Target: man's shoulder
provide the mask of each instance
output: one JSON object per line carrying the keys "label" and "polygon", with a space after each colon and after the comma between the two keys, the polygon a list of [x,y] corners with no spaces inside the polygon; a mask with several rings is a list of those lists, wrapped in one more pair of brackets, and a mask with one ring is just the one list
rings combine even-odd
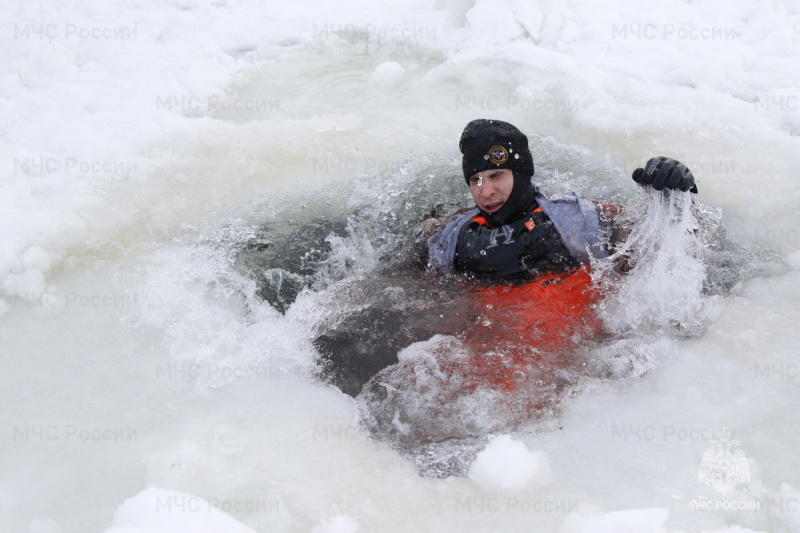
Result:
{"label": "man's shoulder", "polygon": [[441,214],[437,213],[438,216],[432,216],[421,221],[415,227],[415,234],[421,239],[426,241],[431,237],[445,229],[448,225],[466,217],[471,218],[478,209],[467,207],[455,210],[446,214]]}
{"label": "man's shoulder", "polygon": [[582,197],[581,193],[574,191],[570,191],[568,192],[557,193],[552,195],[545,195],[541,193],[537,193],[537,200],[541,206],[542,203],[549,204],[576,204],[582,206],[591,205],[594,203]]}

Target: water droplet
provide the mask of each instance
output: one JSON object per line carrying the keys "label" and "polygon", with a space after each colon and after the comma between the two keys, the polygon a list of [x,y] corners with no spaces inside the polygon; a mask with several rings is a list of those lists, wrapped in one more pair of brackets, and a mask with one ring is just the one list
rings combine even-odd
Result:
{"label": "water droplet", "polygon": [[487,254],[485,250],[481,250],[480,253],[480,255],[485,256]]}
{"label": "water droplet", "polygon": [[495,307],[491,304],[487,304],[486,307],[488,309],[492,309]]}
{"label": "water droplet", "polygon": [[515,159],[519,159],[519,154],[516,154],[514,155]]}
{"label": "water droplet", "polygon": [[484,160],[488,160],[489,156],[487,155],[485,155],[483,156]]}
{"label": "water droplet", "polygon": [[488,320],[484,320],[482,324],[487,327],[492,325],[492,321]]}

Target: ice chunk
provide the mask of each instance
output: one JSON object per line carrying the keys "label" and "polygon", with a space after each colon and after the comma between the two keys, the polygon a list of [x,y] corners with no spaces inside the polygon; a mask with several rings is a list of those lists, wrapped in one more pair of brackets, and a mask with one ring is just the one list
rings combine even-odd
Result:
{"label": "ice chunk", "polygon": [[393,61],[387,61],[377,66],[370,79],[370,82],[386,86],[392,86],[397,84],[405,77],[406,69],[398,63]]}
{"label": "ice chunk", "polygon": [[255,533],[254,531],[224,512],[217,509],[204,499],[190,494],[150,487],[135,496],[125,501],[121,507],[116,511],[112,527],[106,530],[106,533]]}
{"label": "ice chunk", "polygon": [[503,435],[493,439],[490,443],[477,457],[470,468],[469,477],[483,487],[489,489],[512,490],[533,486],[542,487],[550,483],[552,479],[552,474],[546,452],[539,451],[530,452],[523,442],[514,440],[510,435]]}
{"label": "ice chunk", "polygon": [[22,256],[22,260],[26,268],[31,269],[36,269],[45,273],[49,272],[51,265],[51,259],[49,254],[39,246],[31,246]]}
{"label": "ice chunk", "polygon": [[40,297],[46,288],[46,281],[42,272],[37,269],[30,269],[18,274],[11,274],[7,275],[0,285],[0,291],[10,295],[19,297],[28,301],[32,301]]}
{"label": "ice chunk", "polygon": [[359,526],[355,519],[347,515],[338,515],[322,521],[322,524],[316,527],[312,531],[312,533],[355,533],[358,529]]}

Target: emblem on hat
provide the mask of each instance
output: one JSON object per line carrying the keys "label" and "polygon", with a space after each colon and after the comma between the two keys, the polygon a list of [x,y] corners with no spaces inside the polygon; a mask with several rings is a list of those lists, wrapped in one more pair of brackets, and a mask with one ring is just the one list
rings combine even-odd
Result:
{"label": "emblem on hat", "polygon": [[495,145],[489,149],[489,160],[494,164],[500,166],[508,160],[508,152],[503,146]]}

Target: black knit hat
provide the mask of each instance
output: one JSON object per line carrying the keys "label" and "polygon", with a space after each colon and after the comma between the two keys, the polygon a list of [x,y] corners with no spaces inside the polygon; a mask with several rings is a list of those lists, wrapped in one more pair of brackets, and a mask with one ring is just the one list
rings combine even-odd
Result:
{"label": "black knit hat", "polygon": [[497,168],[511,169],[529,177],[534,174],[534,165],[527,138],[521,131],[514,126],[506,122],[497,120],[478,119],[472,121],[465,127],[460,140],[459,146],[463,155],[462,164],[465,180],[477,172]]}

